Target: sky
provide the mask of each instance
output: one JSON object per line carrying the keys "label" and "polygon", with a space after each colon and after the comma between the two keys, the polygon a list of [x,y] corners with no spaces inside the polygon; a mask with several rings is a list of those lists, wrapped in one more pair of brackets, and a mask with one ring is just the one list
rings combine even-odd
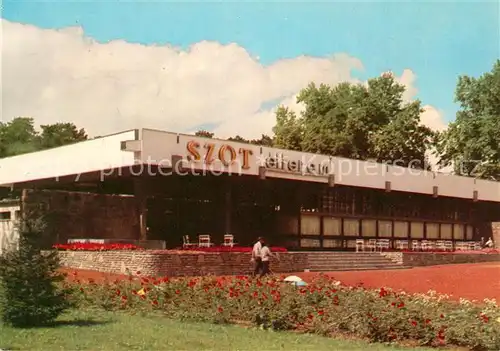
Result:
{"label": "sky", "polygon": [[390,70],[407,89],[405,100],[420,99],[425,107],[422,122],[440,131],[453,119],[458,108],[453,99],[458,75],[478,76],[490,70],[500,55],[500,1],[366,1],[362,2],[317,1],[313,2],[285,1],[262,2],[252,1],[42,1],[4,0],[2,18],[2,121],[18,116],[33,116],[37,124],[73,122],[93,135],[103,135],[140,127],[186,132],[204,128],[215,132],[220,137],[239,135],[250,138],[270,133],[274,122],[274,108],[283,103],[299,113],[303,107],[295,103],[296,94],[310,82],[335,85],[342,81],[361,82]]}

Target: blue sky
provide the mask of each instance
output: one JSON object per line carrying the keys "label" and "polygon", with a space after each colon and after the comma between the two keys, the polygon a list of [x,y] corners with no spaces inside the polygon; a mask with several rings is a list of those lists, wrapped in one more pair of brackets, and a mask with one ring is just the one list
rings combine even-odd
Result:
{"label": "blue sky", "polygon": [[351,2],[229,2],[215,3],[201,2],[131,1],[127,2],[95,1],[80,2],[64,1],[39,2],[6,0],[3,5],[3,18],[13,22],[32,24],[42,28],[60,28],[78,25],[83,27],[85,34],[101,42],[117,39],[144,44],[168,44],[184,47],[203,40],[213,40],[224,44],[236,42],[261,60],[265,64],[302,55],[325,56],[342,52],[360,58],[366,70],[355,74],[361,79],[379,75],[381,71],[391,70],[398,74],[408,67],[417,74],[418,97],[426,104],[430,104],[443,111],[447,120],[453,119],[456,108],[453,98],[457,76],[463,74],[476,76],[491,70],[494,61],[500,57],[499,1],[479,2],[419,1]]}

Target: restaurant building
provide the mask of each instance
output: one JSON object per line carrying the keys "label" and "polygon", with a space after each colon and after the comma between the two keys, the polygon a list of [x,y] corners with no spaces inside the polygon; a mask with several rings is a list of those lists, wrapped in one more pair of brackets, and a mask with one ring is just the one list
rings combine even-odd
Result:
{"label": "restaurant building", "polygon": [[[214,242],[220,242],[225,233],[233,234],[240,245],[248,245],[261,235],[268,237],[273,244],[293,249],[345,249],[354,247],[356,238],[418,239],[463,241],[492,236],[492,222],[500,221],[500,183],[384,164],[273,148],[148,129],[128,131],[71,145],[8,158],[0,159],[0,185],[22,189],[48,189],[82,195],[94,199],[79,207],[80,217],[89,217],[77,235],[118,237],[123,233],[138,240],[165,240],[168,248],[182,245],[182,235],[188,235],[195,240],[198,234],[210,234]],[[128,228],[101,228],[107,217],[117,224],[121,215]],[[124,200],[126,210],[110,212],[108,203]],[[59,208],[74,208],[66,202],[72,200],[66,196],[59,200]],[[74,237],[69,225],[57,238]]]}

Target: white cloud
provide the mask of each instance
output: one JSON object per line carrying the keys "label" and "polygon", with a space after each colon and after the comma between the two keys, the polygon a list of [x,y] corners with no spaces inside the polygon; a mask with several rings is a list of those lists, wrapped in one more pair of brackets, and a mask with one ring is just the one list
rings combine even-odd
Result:
{"label": "white cloud", "polygon": [[[237,134],[249,138],[259,137],[263,133],[270,133],[274,122],[274,106],[282,102],[299,112],[300,108],[295,102],[295,95],[310,82],[333,84],[343,81],[357,81],[351,74],[352,70],[363,70],[362,61],[346,54],[339,54],[328,58],[302,57],[280,60],[268,66],[264,66],[244,49],[236,44],[223,45],[216,42],[199,42],[184,50],[169,46],[148,46],[118,41],[99,43],[85,36],[81,27],[74,27],[61,30],[49,30],[2,20],[2,71],[3,119],[7,120],[17,116],[32,116],[40,124],[68,121],[86,129],[91,135],[102,135],[133,128],[147,127],[180,132],[191,131],[201,125],[212,125],[215,133],[220,137],[228,137]],[[414,87],[415,75],[411,70],[405,70],[399,80],[408,86],[407,98],[411,98],[417,92]],[[428,120],[437,125],[441,124],[439,111],[429,107]]]}

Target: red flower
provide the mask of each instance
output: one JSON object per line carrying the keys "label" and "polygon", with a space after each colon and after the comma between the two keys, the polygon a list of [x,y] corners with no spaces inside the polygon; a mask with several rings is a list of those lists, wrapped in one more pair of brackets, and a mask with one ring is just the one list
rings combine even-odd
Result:
{"label": "red flower", "polygon": [[180,294],[180,290],[176,290],[175,292],[176,294]]}
{"label": "red flower", "polygon": [[404,302],[401,301],[397,306],[398,308],[402,308],[406,306],[405,305]]}
{"label": "red flower", "polygon": [[324,311],[323,310],[319,310],[317,311],[318,315],[323,316],[324,315]]}
{"label": "red flower", "polygon": [[153,305],[157,306],[158,305],[158,301],[157,300],[153,300],[152,302],[152,306]]}
{"label": "red flower", "polygon": [[116,295],[118,296],[122,293],[121,292],[118,288],[116,291]]}
{"label": "red flower", "polygon": [[136,275],[140,275],[141,273],[141,271],[137,271],[136,274]]}
{"label": "red flower", "polygon": [[223,309],[220,305],[217,310],[220,314],[221,313],[223,312]]}
{"label": "red flower", "polygon": [[442,314],[440,314],[440,318],[444,318],[444,315]]}
{"label": "red flower", "polygon": [[415,320],[411,320],[413,321],[410,321],[412,325],[416,327],[417,326],[417,322]]}
{"label": "red flower", "polygon": [[127,300],[127,296],[124,295],[121,297],[122,301],[126,301]]}
{"label": "red flower", "polygon": [[381,297],[381,298],[386,296],[390,293],[387,291],[382,287],[379,292],[379,297]]}
{"label": "red flower", "polygon": [[430,319],[426,319],[425,322],[426,326],[427,325],[431,324],[431,320]]}

